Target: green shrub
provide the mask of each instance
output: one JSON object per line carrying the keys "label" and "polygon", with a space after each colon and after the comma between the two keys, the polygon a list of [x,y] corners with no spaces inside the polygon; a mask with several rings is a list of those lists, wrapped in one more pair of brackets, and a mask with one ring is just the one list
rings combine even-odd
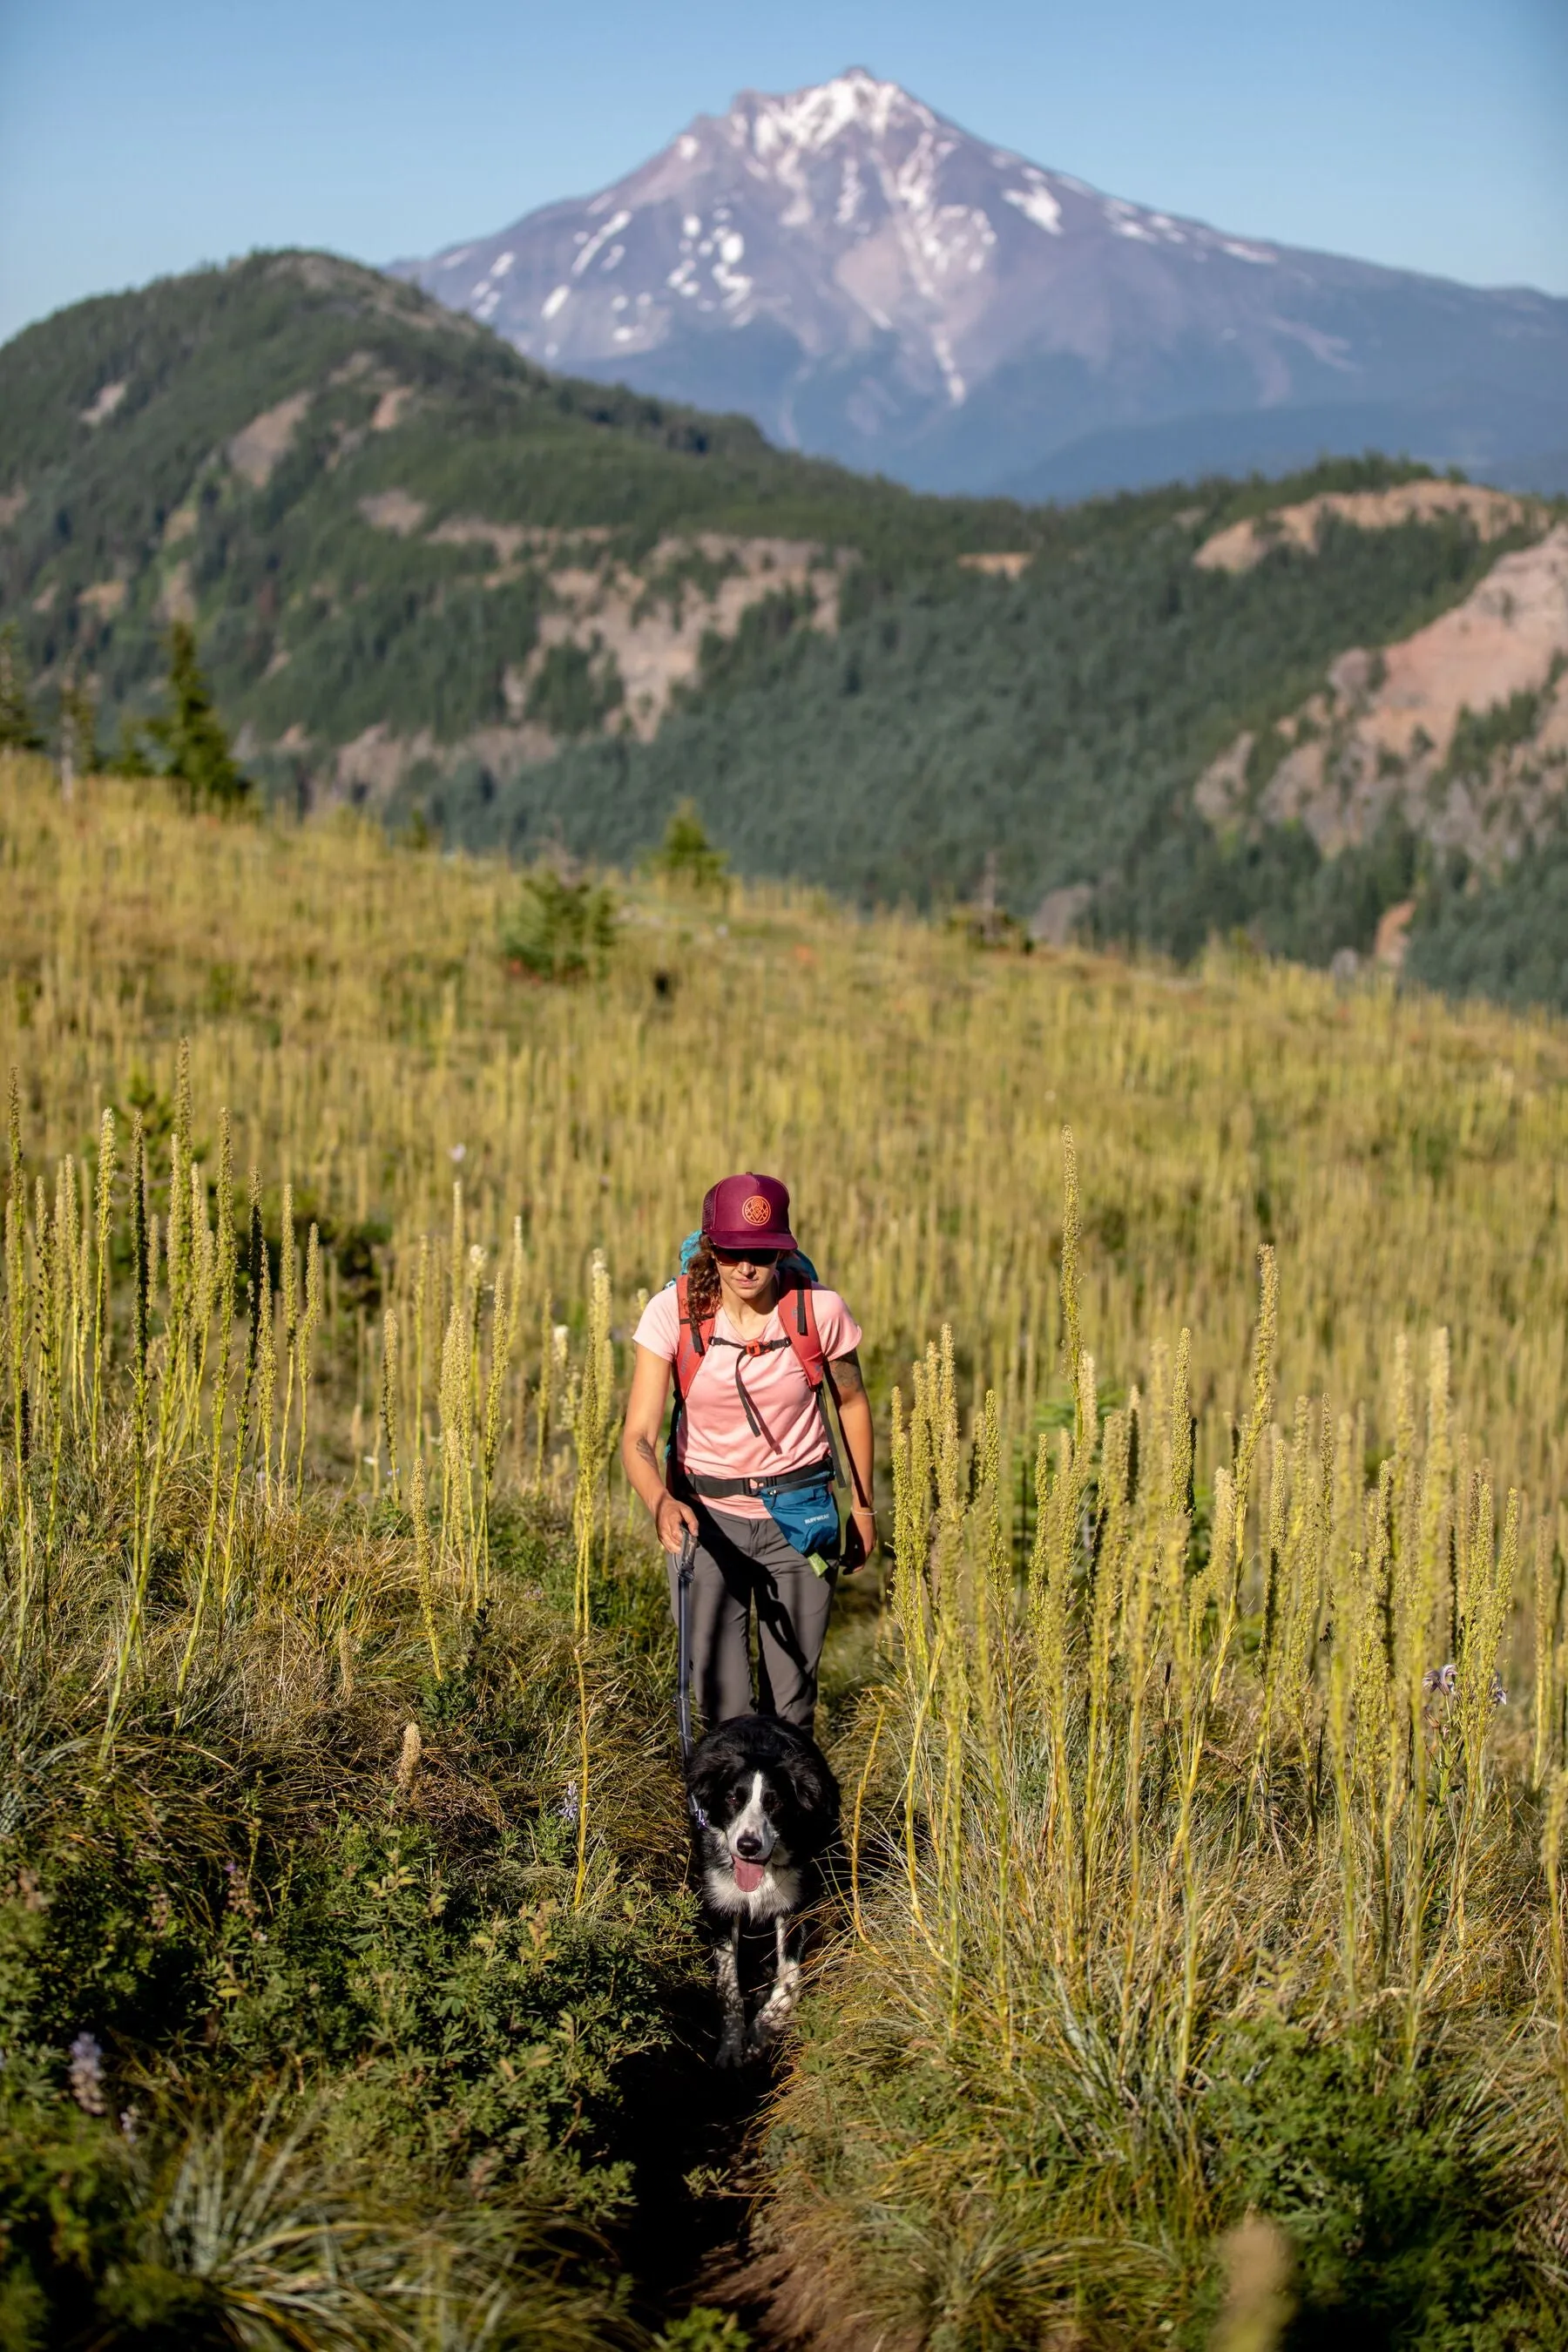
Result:
{"label": "green shrub", "polygon": [[568,882],[553,868],[545,865],[524,877],[518,904],[503,935],[503,950],[508,959],[539,979],[553,982],[574,981],[602,968],[615,939],[616,904],[612,892],[584,878]]}
{"label": "green shrub", "polygon": [[1200,2122],[1217,2199],[1231,2211],[1257,2210],[1284,2229],[1293,2251],[1296,2315],[1287,2340],[1293,2352],[1346,2352],[1352,2347],[1421,2347],[1421,2352],[1485,2352],[1552,2341],[1537,2267],[1521,2252],[1521,2194],[1483,2159],[1479,2119],[1438,2052],[1424,2052],[1414,2069],[1375,2032],[1363,2027],[1325,2041],[1277,2022],[1235,2038],[1211,2072]]}

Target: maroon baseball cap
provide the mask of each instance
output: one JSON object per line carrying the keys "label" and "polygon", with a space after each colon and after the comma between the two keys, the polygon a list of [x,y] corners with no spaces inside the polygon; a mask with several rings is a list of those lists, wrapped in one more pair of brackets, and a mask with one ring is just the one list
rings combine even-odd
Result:
{"label": "maroon baseball cap", "polygon": [[784,1252],[797,1246],[789,1229],[790,1205],[788,1189],[777,1179],[743,1171],[725,1178],[709,1191],[702,1204],[701,1229],[704,1237],[722,1249],[741,1251],[750,1248]]}

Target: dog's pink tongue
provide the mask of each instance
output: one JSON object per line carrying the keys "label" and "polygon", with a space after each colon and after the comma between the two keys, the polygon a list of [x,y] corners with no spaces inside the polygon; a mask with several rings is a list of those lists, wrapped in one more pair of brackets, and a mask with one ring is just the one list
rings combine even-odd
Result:
{"label": "dog's pink tongue", "polygon": [[764,1865],[738,1857],[733,1857],[733,1870],[735,1882],[740,1891],[749,1893],[755,1891],[762,1885],[765,1874]]}

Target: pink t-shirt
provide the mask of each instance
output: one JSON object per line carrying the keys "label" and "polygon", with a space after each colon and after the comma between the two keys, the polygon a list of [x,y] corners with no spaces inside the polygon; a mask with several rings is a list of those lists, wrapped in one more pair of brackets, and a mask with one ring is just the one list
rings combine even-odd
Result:
{"label": "pink t-shirt", "polygon": [[[815,1464],[827,1452],[821,1411],[792,1346],[786,1345],[751,1358],[724,1344],[708,1349],[693,1375],[677,1443],[677,1461],[689,1472],[725,1478],[774,1475]],[[650,1298],[635,1332],[635,1342],[673,1364],[679,1349],[679,1318],[676,1289],[668,1286]],[[861,1329],[837,1292],[816,1286],[812,1297],[824,1353],[830,1361],[849,1354],[861,1342]],[[716,1507],[726,1514],[756,1519],[769,1516],[762,1501],[744,1495],[725,1498]],[[751,1430],[736,1384],[736,1364],[755,1413],[768,1435],[760,1438]],[[721,1305],[715,1319],[715,1339],[734,1341],[742,1337]],[[763,1343],[785,1339],[777,1307],[759,1337]]]}

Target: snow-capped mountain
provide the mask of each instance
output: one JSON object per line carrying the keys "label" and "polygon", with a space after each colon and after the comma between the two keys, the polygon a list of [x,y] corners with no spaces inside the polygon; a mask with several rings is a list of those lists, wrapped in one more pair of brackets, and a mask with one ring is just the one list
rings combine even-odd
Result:
{"label": "snow-capped mountain", "polygon": [[859,69],[784,98],[743,92],[722,118],[700,116],[658,155],[597,195],[543,207],[502,232],[395,268],[550,366],[753,416],[774,439],[933,488],[1068,491],[1210,469],[1282,465],[1375,444],[1508,477],[1527,475],[1568,448],[1568,302],[1525,290],[1490,292],[1233,235],[1121,200],[974,138],[894,84]]}

